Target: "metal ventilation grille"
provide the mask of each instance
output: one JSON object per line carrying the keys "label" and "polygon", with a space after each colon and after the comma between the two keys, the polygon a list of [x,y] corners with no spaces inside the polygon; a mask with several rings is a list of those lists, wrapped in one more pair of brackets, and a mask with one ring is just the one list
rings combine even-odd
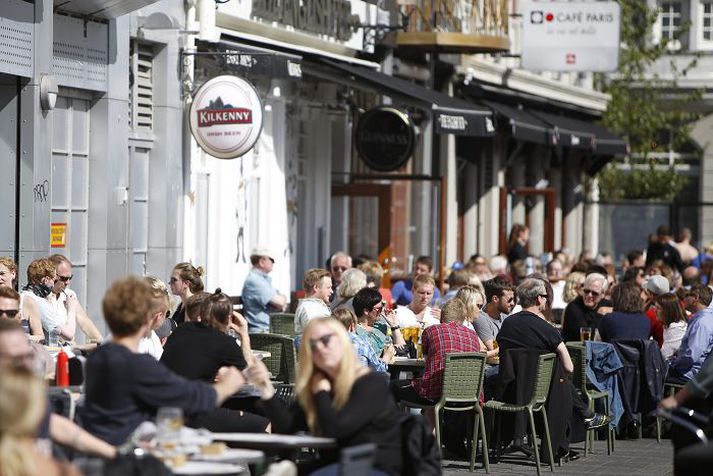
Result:
{"label": "metal ventilation grille", "polygon": [[134,39],[131,44],[130,81],[129,124],[132,129],[137,130],[145,130],[150,131],[153,127],[153,63],[154,55],[153,48]]}
{"label": "metal ventilation grille", "polygon": [[32,77],[33,67],[33,14],[32,5],[11,0],[7,0],[7,5],[4,0],[1,9],[3,14],[0,18],[0,72],[28,77]]}
{"label": "metal ventilation grille", "polygon": [[57,79],[58,84],[62,86],[99,91],[107,91],[108,61],[108,24],[83,20],[59,14],[54,14],[54,32],[52,70]]}

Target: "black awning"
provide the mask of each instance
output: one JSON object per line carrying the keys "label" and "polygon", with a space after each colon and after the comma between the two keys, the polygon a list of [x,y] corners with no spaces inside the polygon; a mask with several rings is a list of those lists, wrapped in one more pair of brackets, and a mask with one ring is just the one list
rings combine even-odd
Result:
{"label": "black awning", "polygon": [[589,124],[583,121],[559,115],[537,111],[532,111],[532,113],[541,119],[552,127],[557,139],[557,144],[562,146],[593,151],[595,146],[596,139],[594,134],[590,132]]}
{"label": "black awning", "polygon": [[[343,82],[357,88],[376,91],[396,99],[404,99],[415,106],[432,112],[435,131],[442,134],[450,134],[480,137],[492,136],[495,131],[491,110],[485,108],[440,92],[431,90],[412,82],[385,74],[365,67],[328,60],[323,58],[318,58],[319,63],[327,66],[339,74],[329,77],[334,81]],[[305,68],[305,74],[314,74],[313,70]]]}
{"label": "black awning", "polygon": [[508,121],[512,136],[516,139],[529,142],[546,145],[557,145],[557,138],[554,131],[551,126],[525,109],[511,107],[494,101],[482,101],[484,105],[488,106],[499,116]]}
{"label": "black awning", "polygon": [[248,77],[260,76],[269,78],[298,80],[302,77],[301,68],[302,56],[234,42],[224,37],[220,43],[213,43],[197,41],[196,68],[200,75],[206,68],[209,72],[208,77],[223,73],[238,73],[243,76]]}

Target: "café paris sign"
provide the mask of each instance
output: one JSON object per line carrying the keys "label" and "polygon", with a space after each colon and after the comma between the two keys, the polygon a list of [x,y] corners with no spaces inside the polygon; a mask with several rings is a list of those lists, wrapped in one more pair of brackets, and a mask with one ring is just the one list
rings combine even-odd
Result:
{"label": "caf\u00e9 paris sign", "polygon": [[195,93],[189,114],[191,132],[200,147],[209,154],[220,159],[231,159],[239,157],[250,151],[261,134],[263,121],[262,103],[254,87],[244,79],[235,76],[223,75],[209,80]]}

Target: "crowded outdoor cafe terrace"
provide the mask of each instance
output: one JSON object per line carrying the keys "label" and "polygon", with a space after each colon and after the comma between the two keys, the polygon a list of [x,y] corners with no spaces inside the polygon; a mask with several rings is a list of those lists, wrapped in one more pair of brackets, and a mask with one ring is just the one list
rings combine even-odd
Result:
{"label": "crowded outdoor cafe terrace", "polygon": [[[518,474],[587,471],[584,461],[603,461],[644,438],[659,445],[658,455],[667,454],[661,474],[707,474],[712,452],[706,434],[713,377],[713,308],[706,256],[685,262],[660,227],[660,247],[653,241],[646,253],[631,252],[619,270],[605,257],[574,259],[562,253],[521,266],[528,230],[515,229],[508,256],[474,257],[451,268],[445,283],[435,283],[430,256],[419,257],[411,274],[391,275],[392,287],[382,287],[383,269],[373,260],[335,252],[327,266],[305,271],[301,290],[290,301],[273,286],[269,275],[277,257],[264,247],[251,251],[251,269],[240,296],[204,290],[201,267],[179,262],[168,275],[168,284],[156,277],[125,276],[107,288],[102,303],[106,333],[86,313],[71,287],[72,263],[60,254],[36,260],[27,267],[27,284],[17,291],[18,266],[8,257],[0,259],[0,475],[249,474],[289,475],[294,474],[443,474],[445,461],[461,461],[463,470],[498,473],[516,460]],[[647,461],[631,461],[652,474]]]}

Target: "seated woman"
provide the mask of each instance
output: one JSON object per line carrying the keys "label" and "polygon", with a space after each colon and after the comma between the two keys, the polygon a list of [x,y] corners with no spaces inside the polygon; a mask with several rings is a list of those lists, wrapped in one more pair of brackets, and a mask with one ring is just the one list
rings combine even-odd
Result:
{"label": "seated woman", "polygon": [[648,339],[651,332],[651,325],[649,320],[643,312],[643,301],[641,297],[641,289],[635,282],[629,281],[618,285],[613,288],[611,294],[613,306],[613,312],[605,315],[599,326],[599,331],[602,341],[607,342],[622,340]]}
{"label": "seated woman", "polygon": [[141,278],[129,276],[114,283],[107,291],[102,302],[104,317],[113,337],[113,341],[100,347],[88,357],[86,367],[86,399],[82,414],[82,422],[88,431],[110,443],[117,445],[124,443],[139,424],[154,417],[159,407],[168,406],[182,408],[185,414],[189,416],[210,411],[236,392],[244,382],[242,375],[235,367],[223,367],[218,370],[215,383],[193,382],[177,375],[150,356],[138,352],[139,342],[147,333],[151,325],[152,290],[149,284]]}
{"label": "seated woman", "polygon": [[[199,380],[209,383],[213,382],[219,369],[224,366],[234,366],[241,370],[247,366],[247,361],[253,361],[246,321],[240,314],[234,311],[229,297],[218,289],[215,293],[203,299],[199,313],[201,321],[193,321],[190,313],[193,296],[186,301],[186,316],[188,320],[174,331],[166,342],[161,362],[173,372],[191,380]],[[268,420],[259,416],[222,408],[203,414],[197,415],[189,420],[188,426],[203,427],[215,432],[264,432],[269,424]],[[227,334],[229,329],[236,330],[241,339],[242,346],[237,344],[236,339]]]}
{"label": "seated woman", "polygon": [[[368,342],[372,347],[376,356],[382,356],[385,348],[392,342],[397,349],[401,349],[406,344],[394,313],[385,311],[381,295],[378,290],[371,288],[364,288],[355,295],[353,301],[354,312],[357,318],[358,324],[356,331],[357,335]],[[373,325],[383,316],[392,332],[391,341],[384,333]]]}
{"label": "seated woman", "polygon": [[655,297],[655,307],[658,319],[663,325],[663,345],[661,349],[662,354],[665,359],[670,358],[679,349],[683,337],[687,329],[688,324],[681,304],[678,298],[675,294],[662,294]]}
{"label": "seated woman", "polygon": [[39,451],[35,440],[35,436],[46,413],[47,400],[44,383],[27,368],[16,366],[0,366],[0,393],[3,397],[3,403],[0,407],[0,475],[13,475],[72,476],[80,474],[72,465],[55,461],[49,456]]}
{"label": "seated woman", "polygon": [[[39,342],[44,340],[39,308],[33,299],[25,299],[25,296],[21,296],[19,305],[20,311],[20,319],[26,332],[33,342]],[[17,266],[11,257],[4,256],[0,256],[0,287],[7,287],[14,290],[17,276]]]}
{"label": "seated woman", "polygon": [[[375,470],[395,475],[401,473],[402,462],[401,447],[400,413],[394,402],[385,376],[358,364],[354,351],[344,327],[333,318],[315,318],[309,322],[304,332],[300,347],[296,387],[298,404],[288,410],[276,396],[266,368],[261,362],[257,362],[246,370],[247,379],[262,391],[262,404],[273,425],[273,431],[280,433],[293,433],[307,429],[316,435],[336,438],[339,448],[374,442],[378,447],[374,465]],[[323,463],[331,463],[337,455],[322,451]]]}

